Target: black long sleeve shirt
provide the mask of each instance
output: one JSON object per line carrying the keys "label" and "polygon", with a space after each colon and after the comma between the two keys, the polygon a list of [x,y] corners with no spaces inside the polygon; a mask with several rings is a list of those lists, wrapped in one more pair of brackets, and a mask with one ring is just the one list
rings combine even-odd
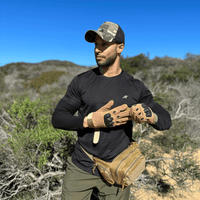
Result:
{"label": "black long sleeve shirt", "polygon": [[[93,164],[94,164],[81,148],[80,145],[87,151],[103,160],[110,162],[114,159],[114,157],[127,148],[132,138],[132,121],[128,121],[125,125],[117,126],[113,128],[100,128],[100,138],[98,144],[93,144],[94,129],[88,128],[83,128],[83,121],[85,116],[92,112],[94,112],[106,104],[111,100],[114,100],[113,108],[123,104],[127,104],[130,107],[135,104],[140,103],[144,103],[151,108],[153,112],[157,114],[158,118],[158,122],[152,126],[158,130],[165,130],[171,128],[171,119],[169,113],[164,108],[154,101],[151,93],[143,83],[143,82],[133,78],[130,74],[122,70],[120,74],[114,77],[108,77],[104,76],[99,72],[99,68],[95,68],[79,75],[74,78],[70,84],[65,95],[58,104],[53,114],[52,121],[53,126],[60,129],[77,131],[78,135],[78,140],[75,146],[74,152],[72,155],[72,160],[79,168],[92,174]],[[95,170],[95,175],[99,176],[98,170]],[[78,112],[78,116],[73,116],[77,110]]]}

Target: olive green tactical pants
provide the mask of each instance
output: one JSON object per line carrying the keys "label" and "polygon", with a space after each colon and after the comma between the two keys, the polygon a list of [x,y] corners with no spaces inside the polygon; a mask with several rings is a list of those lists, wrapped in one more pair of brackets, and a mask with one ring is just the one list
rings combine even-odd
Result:
{"label": "olive green tactical pants", "polygon": [[130,186],[127,187],[122,191],[120,186],[110,186],[99,177],[90,174],[82,170],[72,163],[71,158],[71,156],[68,160],[66,172],[63,181],[62,196],[62,200],[90,200],[91,195],[94,187],[95,188],[96,187],[99,191],[98,195],[100,200],[129,200],[130,192]]}

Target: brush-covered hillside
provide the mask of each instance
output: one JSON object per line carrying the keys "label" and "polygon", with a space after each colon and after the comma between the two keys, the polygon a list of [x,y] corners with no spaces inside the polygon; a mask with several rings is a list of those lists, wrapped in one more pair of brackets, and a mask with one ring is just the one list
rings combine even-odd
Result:
{"label": "brush-covered hillside", "polygon": [[[91,69],[92,67],[80,66],[67,61],[51,60],[38,63],[13,63],[0,67],[0,200],[10,199],[14,200],[23,199],[35,200],[52,199],[60,199],[62,182],[62,178],[65,172],[67,158],[73,151],[77,137],[76,132],[54,129],[51,124],[51,117],[54,109],[58,102],[64,95],[71,80],[78,74]],[[184,59],[180,59],[168,57],[150,59],[143,54],[132,57],[121,57],[121,67],[136,78],[143,81],[153,94],[155,100],[170,112],[173,124],[170,130],[160,132],[156,131],[147,124],[138,125],[134,123],[133,137],[139,144],[142,152],[146,158],[146,170],[136,179],[132,189],[130,199],[141,199],[140,191],[153,193],[157,195],[154,199],[162,199],[166,197],[184,199],[183,191],[187,191],[192,190],[194,184],[199,183],[200,179],[199,158],[195,156],[200,147],[200,55],[195,55],[188,53]]]}
{"label": "brush-covered hillside", "polygon": [[8,64],[4,66],[0,67],[0,92],[14,91],[29,90],[40,92],[44,92],[52,88],[59,87],[66,87],[74,76],[89,69],[88,67],[82,66],[77,65],[71,62],[65,61],[53,60],[46,61],[34,64],[21,62]]}

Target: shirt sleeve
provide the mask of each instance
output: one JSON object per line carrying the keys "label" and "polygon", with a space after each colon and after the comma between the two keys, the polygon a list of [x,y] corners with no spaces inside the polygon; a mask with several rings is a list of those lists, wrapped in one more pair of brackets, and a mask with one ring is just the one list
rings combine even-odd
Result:
{"label": "shirt sleeve", "polygon": [[149,124],[157,130],[166,130],[170,128],[172,124],[171,119],[169,112],[165,110],[162,106],[157,103],[156,102],[152,108],[151,108],[154,113],[158,116],[158,120],[156,124]]}
{"label": "shirt sleeve", "polygon": [[157,130],[166,130],[170,128],[172,124],[170,115],[168,111],[163,108],[163,107],[156,102],[154,101],[153,96],[149,89],[141,82],[140,83],[140,88],[141,90],[139,103],[144,103],[151,108],[154,113],[158,116],[158,120],[156,124],[149,124]]}
{"label": "shirt sleeve", "polygon": [[56,107],[52,116],[52,124],[54,128],[56,128],[66,130],[71,130],[76,131],[80,129],[83,129],[83,120],[85,116],[74,116],[74,115],[81,105],[81,95],[78,82],[78,77],[75,77],[72,81],[68,87],[67,91],[64,97],[61,99]]}

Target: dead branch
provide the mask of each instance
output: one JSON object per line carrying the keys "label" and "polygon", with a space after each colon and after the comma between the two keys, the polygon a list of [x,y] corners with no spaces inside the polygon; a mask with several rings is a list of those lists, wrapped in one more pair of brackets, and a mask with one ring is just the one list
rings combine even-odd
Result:
{"label": "dead branch", "polygon": [[194,109],[196,109],[192,106],[191,101],[190,99],[183,99],[179,104],[179,105],[174,117],[173,116],[172,120],[180,118],[184,116],[185,117],[188,119],[198,121],[196,122],[200,123],[200,115],[192,116],[193,112]]}

